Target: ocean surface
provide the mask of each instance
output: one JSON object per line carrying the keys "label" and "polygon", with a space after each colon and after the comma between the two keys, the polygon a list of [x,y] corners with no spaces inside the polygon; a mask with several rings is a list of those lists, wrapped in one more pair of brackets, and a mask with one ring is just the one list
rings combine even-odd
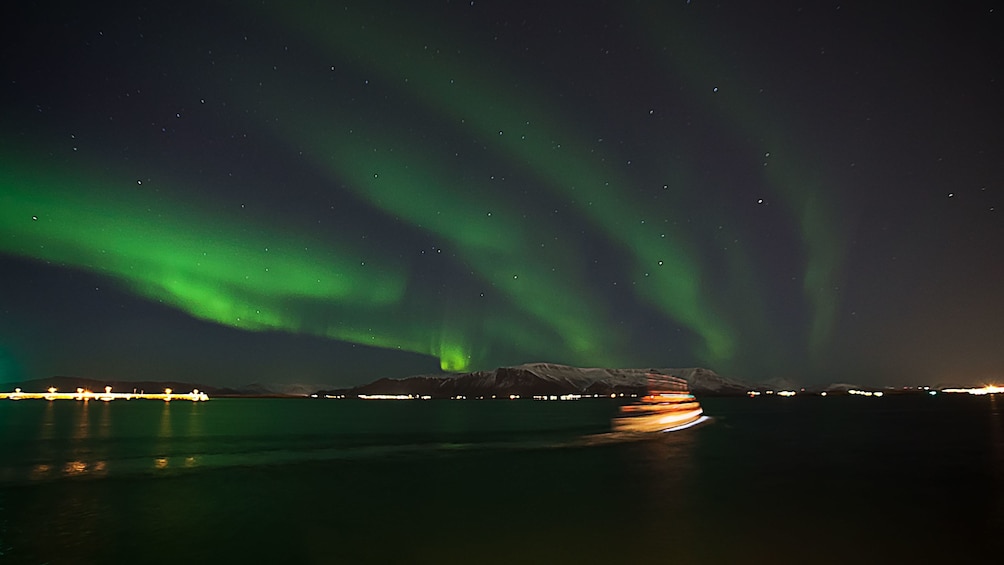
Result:
{"label": "ocean surface", "polygon": [[0,401],[0,563],[651,563],[996,563],[1004,550],[1004,396],[939,395],[935,397],[881,397],[707,398],[701,404],[714,421],[680,432],[645,435],[611,435],[610,421],[618,409],[616,401],[379,401],[288,399],[219,399],[208,401]]}

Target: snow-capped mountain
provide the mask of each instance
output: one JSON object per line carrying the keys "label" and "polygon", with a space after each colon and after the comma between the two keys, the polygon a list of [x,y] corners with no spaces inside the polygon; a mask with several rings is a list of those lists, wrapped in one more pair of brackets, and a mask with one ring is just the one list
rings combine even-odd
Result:
{"label": "snow-capped mountain", "polygon": [[332,391],[319,391],[319,394],[340,394],[351,396],[363,394],[412,395],[446,398],[457,396],[480,397],[519,395],[523,396],[577,394],[643,394],[649,389],[650,375],[665,375],[684,379],[695,394],[737,394],[749,390],[749,385],[717,375],[714,371],[702,368],[671,369],[659,368],[616,369],[612,368],[582,368],[550,363],[531,363],[516,366],[456,375],[424,375],[395,379],[385,378],[355,388]]}

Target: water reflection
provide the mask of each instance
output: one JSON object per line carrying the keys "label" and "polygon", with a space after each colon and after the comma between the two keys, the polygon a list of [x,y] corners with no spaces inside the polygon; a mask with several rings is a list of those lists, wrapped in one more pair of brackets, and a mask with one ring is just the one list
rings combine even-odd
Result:
{"label": "water reflection", "polygon": [[99,413],[99,420],[96,432],[96,437],[101,438],[108,438],[111,434],[111,411],[115,409],[111,407],[107,401],[100,404]]}
{"label": "water reflection", "polygon": [[193,438],[203,436],[205,431],[204,426],[203,411],[207,409],[202,403],[193,403],[185,407],[188,415],[187,422],[187,428],[188,436]]}
{"label": "water reflection", "polygon": [[[99,477],[107,475],[111,466],[109,459],[110,442],[114,440],[113,418],[105,405],[95,408],[90,401],[71,403],[48,402],[30,405],[17,415],[20,419],[20,425],[24,432],[21,440],[2,446],[7,458],[0,470],[0,480],[27,480],[31,482],[54,480],[62,478]],[[13,422],[10,429],[16,429],[17,422]]]}
{"label": "water reflection", "polygon": [[[200,403],[194,403],[190,405],[172,407],[172,402],[165,402],[161,410],[154,451],[152,467],[157,470],[165,470],[174,467],[193,468],[199,466],[199,458],[193,454],[182,455],[175,452],[180,446],[189,447],[187,444],[205,435],[203,417],[203,409]],[[176,430],[184,424],[184,433],[178,434]]]}
{"label": "water reflection", "polygon": [[87,464],[82,461],[71,461],[64,464],[62,471],[65,476],[70,476],[79,475],[85,473],[87,469]]}
{"label": "water reflection", "polygon": [[694,518],[703,512],[694,494],[698,491],[699,469],[696,452],[702,433],[707,431],[703,428],[661,434],[658,439],[637,444],[637,449],[625,454],[625,465],[631,465],[636,469],[635,476],[641,491],[634,501],[634,505],[637,518],[634,522],[642,539],[659,539],[680,550],[674,550],[674,559],[680,562],[691,562],[687,548],[691,546],[694,532]]}
{"label": "water reflection", "polygon": [[89,436],[89,422],[88,413],[90,403],[86,401],[82,401],[74,404],[77,412],[76,422],[71,437],[75,440],[86,440]]}
{"label": "water reflection", "polygon": [[[31,405],[32,410],[19,410],[22,431],[17,453],[7,449],[8,458],[0,468],[0,480],[49,481],[65,478],[91,478],[119,474],[165,474],[194,469],[396,457],[418,457],[433,452],[568,448],[574,449],[651,440],[672,444],[671,436],[687,433],[661,434],[614,433],[583,437],[582,430],[602,429],[594,420],[610,416],[612,404],[577,404],[551,409],[536,403],[442,403],[401,411],[395,406],[345,405],[354,411],[339,411],[335,418],[329,405],[276,401],[225,401],[213,404],[164,402],[155,404],[84,402],[47,402]],[[470,431],[460,436],[442,432],[440,412],[461,412],[461,419],[471,418]],[[270,424],[275,421],[283,422],[282,427]],[[253,417],[265,413],[269,418]]]}
{"label": "water reflection", "polygon": [[171,402],[164,402],[161,411],[158,429],[155,451],[158,455],[153,458],[153,469],[162,470],[169,468],[169,459],[166,455],[169,451],[173,434],[173,429],[171,423]]}
{"label": "water reflection", "polygon": [[[198,403],[181,405],[166,402],[154,405],[120,404],[83,400],[76,402],[19,403],[16,410],[7,409],[0,427],[5,436],[0,447],[0,482],[15,481],[41,482],[70,478],[98,478],[114,473],[142,473],[197,468],[204,465],[205,454],[206,436],[218,434],[219,427],[210,427],[206,421],[208,412]],[[219,464],[223,459],[219,453],[208,452],[209,459]],[[218,444],[223,451],[229,451],[229,444]]]}
{"label": "water reflection", "polygon": [[989,396],[990,407],[989,416],[989,423],[992,446],[995,464],[997,471],[1000,476],[1004,476],[1004,405],[1004,401],[997,398],[1002,395],[994,394]]}
{"label": "water reflection", "polygon": [[101,476],[107,473],[107,462],[102,460],[92,461],[75,460],[65,463],[62,469],[63,476],[67,477],[88,475],[93,476]]}
{"label": "water reflection", "polygon": [[[200,438],[206,434],[204,427],[204,411],[208,409],[201,403],[194,403],[186,407],[188,416],[187,421],[187,434],[189,439]],[[184,460],[183,466],[186,468],[193,468],[198,466],[198,459],[193,455],[187,455]]]}
{"label": "water reflection", "polygon": [[28,478],[34,481],[44,480],[50,478],[50,474],[52,471],[52,466],[48,464],[37,464],[32,467]]}
{"label": "water reflection", "polygon": [[[610,435],[595,441],[574,441],[585,430],[602,429],[582,422],[609,421],[615,404],[562,406],[556,410],[537,404],[467,404],[464,411],[481,410],[480,435],[466,434],[464,446],[425,441],[435,434],[355,435],[351,442],[335,439],[340,428],[322,423],[332,418],[331,406],[316,403],[235,401],[202,405],[98,403],[57,403],[54,414],[27,413],[27,438],[42,437],[47,420],[58,429],[56,457],[43,457],[29,441],[21,477],[47,484],[25,486],[20,508],[33,541],[59,537],[58,548],[37,542],[38,562],[114,562],[131,558],[136,562],[185,560],[176,539],[195,539],[200,551],[234,552],[248,562],[281,560],[332,562],[332,545],[347,549],[346,562],[468,562],[475,555],[483,562],[616,562],[652,560],[652,539],[674,547],[673,555],[687,557],[696,440],[705,428],[672,433]],[[382,430],[388,413],[398,425],[436,429],[435,411],[456,409],[454,403],[422,407],[431,418],[410,418],[414,413],[347,404],[354,426]],[[283,554],[260,554],[247,540],[285,539]],[[137,532],[115,539],[116,549],[101,549],[96,537],[118,531]],[[386,545],[379,532],[397,529],[400,543]],[[527,432],[533,423],[550,426],[551,433]],[[517,422],[521,425],[501,434],[498,422]],[[129,476],[129,480],[82,480],[108,476]],[[485,420],[484,412],[496,410],[496,420]],[[318,505],[318,492],[325,492],[325,502]],[[248,496],[248,492],[267,492],[269,496]],[[222,522],[231,527],[213,531]]]}
{"label": "water reflection", "polygon": [[[1004,405],[1004,400],[999,400],[1000,394],[991,394],[990,399],[989,419],[991,448],[992,455],[995,484],[1001,484],[1004,480]],[[992,504],[993,526],[996,531],[1004,531],[1004,488],[994,489]]]}
{"label": "water reflection", "polygon": [[73,458],[61,465],[61,476],[66,477],[82,476],[88,472],[88,465],[85,460],[91,453],[90,441],[92,434],[90,401],[74,403],[77,414],[76,423],[72,437],[71,445],[68,455]]}
{"label": "water reflection", "polygon": [[[37,439],[35,443],[40,453],[40,459],[45,460],[50,460],[55,457],[56,449],[53,447],[56,442],[56,435],[55,410],[51,402],[46,403],[38,429]],[[48,470],[40,469],[35,473],[43,473]]]}
{"label": "water reflection", "polygon": [[55,419],[54,412],[55,408],[52,402],[46,403],[41,424],[39,428],[38,440],[44,444],[54,439],[55,432]]}

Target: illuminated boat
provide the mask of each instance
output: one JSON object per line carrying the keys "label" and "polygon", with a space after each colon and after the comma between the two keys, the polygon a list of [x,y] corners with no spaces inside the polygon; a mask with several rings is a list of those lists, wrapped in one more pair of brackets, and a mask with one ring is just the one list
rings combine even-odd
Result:
{"label": "illuminated boat", "polygon": [[691,393],[685,380],[672,376],[657,374],[647,374],[649,394],[642,397],[638,403],[622,406],[619,417],[615,418],[613,424],[614,431],[627,432],[657,432],[672,431],[692,426],[707,420],[699,403]]}

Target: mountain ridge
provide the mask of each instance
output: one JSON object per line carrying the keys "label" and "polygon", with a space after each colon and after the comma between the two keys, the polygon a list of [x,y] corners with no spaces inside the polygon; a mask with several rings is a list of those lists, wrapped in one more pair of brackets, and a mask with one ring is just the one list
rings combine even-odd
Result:
{"label": "mountain ridge", "polygon": [[529,363],[508,367],[501,367],[491,370],[449,375],[418,375],[401,378],[382,378],[372,382],[350,388],[318,391],[318,396],[399,395],[426,396],[435,398],[509,396],[513,395],[524,396],[579,394],[585,395],[644,394],[649,388],[649,375],[662,375],[683,378],[693,394],[742,394],[751,389],[747,383],[721,376],[709,369],[697,367],[689,368],[583,368],[551,363]]}

